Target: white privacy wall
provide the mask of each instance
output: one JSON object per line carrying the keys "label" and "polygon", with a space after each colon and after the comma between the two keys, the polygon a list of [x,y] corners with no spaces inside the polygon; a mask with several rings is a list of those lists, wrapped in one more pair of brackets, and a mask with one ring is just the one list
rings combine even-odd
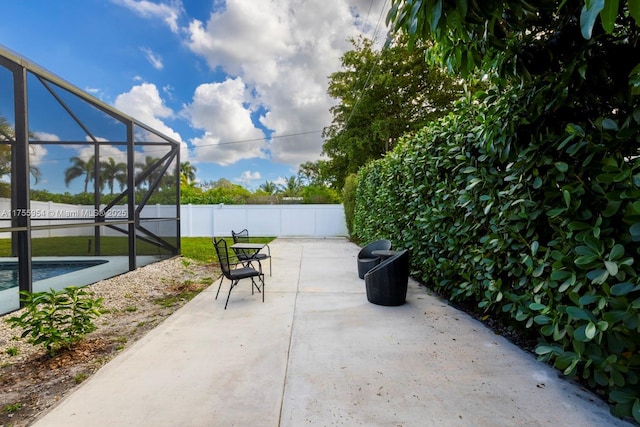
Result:
{"label": "white privacy wall", "polygon": [[[348,236],[343,205],[313,205],[181,205],[181,236],[186,237],[199,237],[230,236],[232,230],[237,232],[246,228],[251,236],[296,237],[327,237]],[[77,222],[73,214],[77,213],[83,216],[93,211],[93,207],[89,206],[71,205],[32,201],[30,215],[38,219],[37,224],[42,226],[69,224]],[[31,233],[33,238],[74,235],[93,235],[93,227],[75,227],[47,230],[35,230]],[[141,219],[150,218],[175,217],[176,206],[146,205],[141,214]],[[10,227],[11,223],[10,199],[0,199],[0,227]],[[166,223],[168,228],[165,233],[163,222],[143,222],[146,227],[158,235],[171,235],[173,231],[170,223]],[[119,206],[111,210],[111,219],[127,219],[126,206]],[[104,229],[104,235],[122,235],[112,230]],[[0,238],[10,238],[9,233],[0,233]]]}
{"label": "white privacy wall", "polygon": [[343,205],[325,205],[181,205],[181,236],[186,237],[196,237],[231,236],[231,230],[238,232],[246,228],[251,236],[300,237],[325,237],[348,236]]}

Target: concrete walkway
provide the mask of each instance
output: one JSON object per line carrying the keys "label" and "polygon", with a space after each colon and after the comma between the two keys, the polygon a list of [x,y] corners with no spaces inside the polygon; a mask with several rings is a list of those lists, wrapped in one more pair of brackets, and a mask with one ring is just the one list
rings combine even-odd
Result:
{"label": "concrete walkway", "polygon": [[32,425],[39,427],[104,427],[317,426],[603,426],[630,426],[610,415],[605,404],[514,345],[411,281],[406,305],[388,308],[367,303],[364,282],[357,277],[356,256],[360,248],[344,239],[278,239],[270,244],[273,261],[273,277],[266,276],[267,290],[264,304],[259,294],[251,295],[249,281],[244,281],[232,292],[227,311],[223,309],[229,282],[225,280],[219,299],[215,300],[217,282],[117,357]]}

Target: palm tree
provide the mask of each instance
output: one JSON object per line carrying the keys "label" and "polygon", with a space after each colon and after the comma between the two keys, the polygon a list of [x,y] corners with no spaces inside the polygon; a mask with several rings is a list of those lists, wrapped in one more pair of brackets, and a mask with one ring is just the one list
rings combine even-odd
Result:
{"label": "palm tree", "polygon": [[11,144],[5,144],[4,142],[10,142],[14,140],[14,130],[4,116],[0,116],[0,141],[3,142],[0,146],[0,176],[6,175],[11,173]]}
{"label": "palm tree", "polygon": [[[136,168],[140,169],[138,176],[142,175],[153,167],[155,163],[160,159],[149,156],[145,156],[145,163],[136,163],[135,166]],[[161,171],[158,167],[149,174],[144,181],[148,184],[149,188],[157,178]]]}
{"label": "palm tree", "polygon": [[283,196],[288,197],[295,197],[299,196],[302,189],[301,181],[299,177],[293,176],[287,178],[285,184],[280,186],[281,192]]}
{"label": "palm tree", "polygon": [[272,195],[276,193],[278,189],[278,187],[275,183],[270,181],[266,181],[266,182],[259,186],[259,189],[270,195]]}
{"label": "palm tree", "polygon": [[126,177],[127,165],[124,163],[116,163],[112,157],[109,157],[108,161],[100,163],[101,171],[102,181],[107,184],[110,190],[110,194],[113,194],[114,182],[118,182],[120,186],[120,190],[123,189],[126,182]]}
{"label": "palm tree", "polygon": [[188,161],[180,163],[180,168],[181,182],[185,181],[186,185],[191,185],[195,181],[197,168]]}
{"label": "palm tree", "polygon": [[[0,177],[11,173],[11,164],[12,160],[11,153],[11,145],[3,143],[0,146]],[[11,142],[15,140],[15,134],[14,129],[4,116],[0,116],[0,142]],[[29,171],[34,179],[34,184],[37,183],[41,176],[41,172],[38,167],[30,164],[29,167]],[[35,146],[29,145],[31,153],[35,154]],[[30,134],[30,139],[34,136]]]}
{"label": "palm tree", "polygon": [[29,171],[32,176],[34,180],[33,185],[37,184],[39,179],[41,178],[41,172],[39,168],[35,166],[31,165],[29,165]]}
{"label": "palm tree", "polygon": [[65,170],[65,184],[68,188],[70,182],[76,178],[83,176],[85,177],[84,184],[84,193],[88,193],[88,188],[89,182],[94,181],[94,172],[95,156],[92,155],[88,161],[85,161],[81,158],[77,156],[72,157],[70,160],[72,162],[72,166],[71,166]]}

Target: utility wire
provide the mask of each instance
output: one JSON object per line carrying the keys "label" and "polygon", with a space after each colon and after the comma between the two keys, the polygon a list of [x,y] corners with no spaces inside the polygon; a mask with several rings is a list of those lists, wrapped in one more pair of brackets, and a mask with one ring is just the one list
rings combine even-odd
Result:
{"label": "utility wire", "polygon": [[[356,100],[347,120],[345,123],[344,128],[348,128],[349,123],[351,120],[363,96],[364,92],[367,88],[369,82],[373,73],[377,69],[378,61],[375,61],[371,68],[367,77],[360,91],[360,93]],[[381,9],[377,24],[374,30],[373,37],[374,42],[377,38],[380,25],[382,20],[383,14],[386,9],[387,1],[389,0],[385,0]],[[372,0],[370,6],[370,10],[373,2]]]}
{"label": "utility wire", "polygon": [[[208,146],[214,146],[234,144],[240,143],[260,141],[264,140],[266,138],[253,138],[255,139],[240,140],[224,142],[208,144],[204,144],[193,148],[198,148]],[[271,136],[270,139],[276,139],[289,137],[296,136],[300,136],[314,134],[323,132],[320,130],[318,131],[312,131],[290,134],[274,136]]]}
{"label": "utility wire", "polygon": [[[202,148],[245,143],[250,142],[263,141],[267,138],[252,138],[254,139],[236,140],[214,143],[204,144],[196,146],[187,147],[187,150],[192,151]],[[291,137],[308,135],[321,133],[323,130],[318,130],[314,131],[310,131],[288,134],[272,136],[268,139],[279,139]],[[147,154],[157,152],[165,153],[169,150],[165,148],[159,148],[155,149],[144,150],[144,154]],[[48,158],[37,163],[47,163],[62,160],[69,160],[66,156],[65,158]],[[60,141],[59,144],[42,144],[42,146],[47,147],[58,145],[64,145],[64,141]],[[106,158],[120,156],[116,154],[114,155],[103,156]],[[88,159],[92,156],[77,156],[81,158],[85,157]],[[126,152],[121,152],[121,156],[126,156]],[[38,146],[37,141],[36,140],[34,146]],[[91,146],[91,143],[87,143],[87,146]],[[101,145],[108,145],[108,141],[107,143]]]}
{"label": "utility wire", "polygon": [[[216,143],[204,144],[198,146],[186,147],[189,151],[207,147],[237,144],[260,141],[267,139],[268,138],[252,138],[254,139],[236,140]],[[345,128],[347,127],[357,107],[361,100],[373,73],[377,67],[377,60],[371,68],[358,97],[345,124]],[[322,133],[324,130],[317,130],[283,135],[271,136],[268,140]],[[373,37],[374,42],[378,37],[379,30],[387,4],[388,0],[385,0],[383,4],[374,30]],[[374,0],[371,0],[365,20],[365,22],[368,21],[373,5]],[[144,154],[155,152],[166,152],[167,150],[158,148],[157,150],[146,150]],[[43,163],[60,160],[64,160],[67,158],[50,159],[42,160],[38,163]],[[127,155],[123,151],[122,156]],[[113,155],[107,157],[114,157]]]}

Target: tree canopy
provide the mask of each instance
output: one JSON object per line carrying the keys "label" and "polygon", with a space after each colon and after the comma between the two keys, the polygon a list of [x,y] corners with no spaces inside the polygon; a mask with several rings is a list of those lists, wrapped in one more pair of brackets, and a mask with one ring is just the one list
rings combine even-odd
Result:
{"label": "tree canopy", "polygon": [[94,180],[95,176],[94,172],[95,156],[92,156],[86,161],[82,158],[78,156],[74,156],[69,159],[72,164],[73,165],[65,169],[65,185],[69,186],[70,182],[76,178],[80,177],[84,177],[84,193],[88,193],[88,184]]}
{"label": "tree canopy", "polygon": [[362,238],[395,234],[400,245],[422,254],[415,266],[436,289],[477,304],[489,316],[507,316],[522,326],[538,330],[537,354],[572,378],[579,378],[607,396],[617,416],[631,416],[640,423],[640,360],[639,309],[640,275],[635,264],[640,248],[640,0],[455,0],[393,0],[388,20],[394,32],[408,36],[410,47],[433,42],[433,48],[424,52],[428,63],[445,66],[460,76],[483,76],[490,86],[459,104],[456,112],[402,142],[393,154],[366,166],[359,174],[354,226]]}
{"label": "tree canopy", "polygon": [[[608,57],[619,56],[618,60],[610,65],[611,71],[629,74],[634,68],[634,75],[639,76],[638,34],[637,27],[640,22],[640,2],[633,0],[494,0],[444,2],[440,0],[392,0],[392,6],[386,19],[394,32],[407,34],[412,45],[421,40],[436,40],[436,49],[429,52],[429,59],[436,60],[452,69],[467,74],[479,67],[485,70],[493,69],[503,75],[516,74],[522,77],[554,71],[560,65],[570,66],[572,60],[577,61],[605,43],[618,46]],[[629,56],[620,56],[624,47],[628,49]],[[622,70],[615,70],[621,63],[625,64]],[[594,60],[603,59],[595,56]]]}
{"label": "tree canopy", "polygon": [[440,0],[393,0],[387,19],[393,31],[406,35],[414,46],[426,40],[434,43],[434,48],[425,52],[428,62],[445,65],[451,70],[462,74],[481,73],[489,79],[495,90],[486,96],[503,97],[509,87],[516,88],[521,99],[534,99],[535,108],[530,109],[519,127],[514,130],[518,143],[526,146],[533,140],[563,138],[568,129],[594,130],[626,128],[626,136],[617,139],[626,155],[638,155],[637,142],[630,138],[640,122],[640,113],[637,96],[640,92],[640,2],[636,0],[520,0],[510,1],[500,0],[444,2]]}
{"label": "tree canopy", "polygon": [[194,185],[196,177],[197,168],[188,161],[180,163],[180,172],[181,182],[187,185]]}
{"label": "tree canopy", "polygon": [[[15,139],[15,134],[14,129],[4,116],[0,115],[0,178],[11,173],[11,144]],[[41,172],[39,168],[31,163],[29,165],[29,171],[34,180],[34,184],[37,183],[41,176]],[[36,150],[34,145],[29,145],[30,161]],[[29,134],[30,138],[36,139],[35,135]]]}
{"label": "tree canopy", "polygon": [[424,56],[429,44],[417,42],[415,50],[407,50],[407,37],[398,37],[388,48],[376,50],[371,40],[365,38],[351,39],[354,49],[345,53],[342,58],[342,69],[330,75],[329,94],[340,102],[330,110],[333,115],[332,124],[324,129],[325,143],[322,150],[330,159],[318,162],[316,168],[306,165],[308,169],[321,176],[320,181],[328,181],[336,188],[342,188],[347,175],[355,172],[370,160],[380,158],[395,145],[398,138],[406,133],[419,129],[432,120],[449,112],[454,101],[463,94],[463,84],[441,69],[425,63]]}
{"label": "tree canopy", "polygon": [[100,172],[102,176],[102,180],[108,187],[110,191],[110,195],[114,193],[114,183],[118,183],[120,187],[120,191],[122,191],[126,185],[127,171],[127,163],[117,162],[110,156],[107,161],[100,162]]}

